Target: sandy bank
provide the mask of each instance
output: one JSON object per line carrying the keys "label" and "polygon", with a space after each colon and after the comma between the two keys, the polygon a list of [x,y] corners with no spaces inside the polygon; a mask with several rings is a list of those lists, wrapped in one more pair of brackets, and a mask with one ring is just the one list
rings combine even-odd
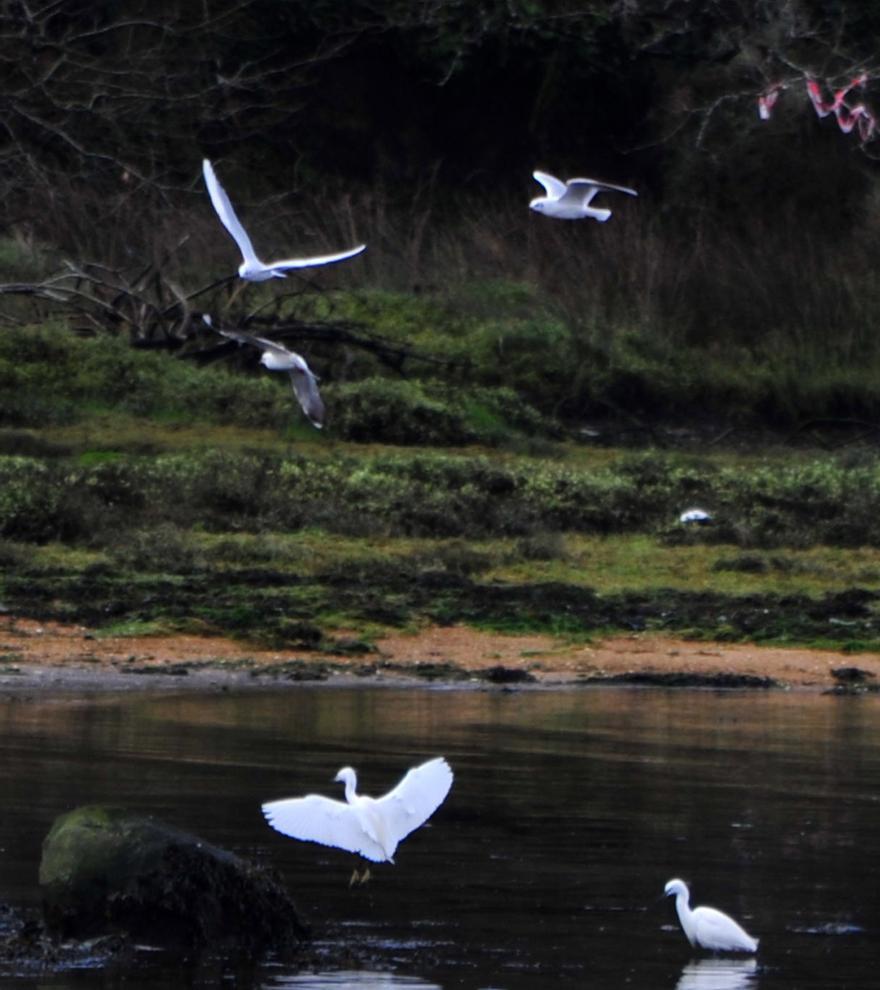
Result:
{"label": "sandy bank", "polygon": [[328,680],[353,677],[370,681],[406,680],[463,681],[475,679],[506,683],[532,681],[550,686],[613,678],[669,677],[682,684],[693,678],[768,679],[793,688],[828,689],[839,683],[832,671],[853,666],[867,672],[866,683],[880,682],[880,654],[845,655],[828,651],[699,642],[640,635],[616,637],[588,645],[569,643],[543,635],[497,635],[458,626],[429,628],[415,635],[393,634],[377,642],[377,652],[354,655],[302,650],[263,650],[226,638],[185,635],[138,637],[103,637],[84,627],[38,622],[7,615],[0,617],[0,691],[124,690],[171,687],[223,687],[270,682]]}

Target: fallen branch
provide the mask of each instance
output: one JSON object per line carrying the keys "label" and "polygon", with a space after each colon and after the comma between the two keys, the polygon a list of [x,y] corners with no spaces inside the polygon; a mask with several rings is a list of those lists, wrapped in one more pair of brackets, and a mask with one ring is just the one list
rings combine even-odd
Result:
{"label": "fallen branch", "polygon": [[[67,261],[64,270],[37,282],[19,282],[0,285],[0,295],[28,297],[48,303],[65,317],[76,332],[91,334],[127,334],[134,347],[181,350],[181,357],[199,360],[211,360],[228,354],[235,346],[226,341],[212,346],[181,349],[186,344],[203,342],[206,331],[201,318],[204,309],[195,309],[193,304],[233,281],[234,276],[216,281],[187,293],[164,272],[161,265],[151,265],[131,273],[94,263],[79,265]],[[406,362],[415,361],[448,369],[462,364],[398,343],[373,332],[366,326],[350,321],[314,322],[297,320],[278,313],[266,314],[259,311],[236,319],[227,312],[223,318],[230,328],[271,337],[283,343],[307,341],[326,345],[352,347],[371,354],[384,365],[402,375]]]}

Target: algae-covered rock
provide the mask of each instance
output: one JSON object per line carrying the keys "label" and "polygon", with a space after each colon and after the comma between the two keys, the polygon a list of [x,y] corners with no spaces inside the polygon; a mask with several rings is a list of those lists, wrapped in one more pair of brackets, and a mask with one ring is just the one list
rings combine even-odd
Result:
{"label": "algae-covered rock", "polygon": [[251,945],[286,944],[303,939],[307,933],[286,890],[270,873],[180,830],[153,819],[101,806],[84,806],[59,817],[44,840],[39,874],[46,927],[66,937],[83,937],[110,932],[124,932],[135,937],[163,943],[196,943],[221,940]]}

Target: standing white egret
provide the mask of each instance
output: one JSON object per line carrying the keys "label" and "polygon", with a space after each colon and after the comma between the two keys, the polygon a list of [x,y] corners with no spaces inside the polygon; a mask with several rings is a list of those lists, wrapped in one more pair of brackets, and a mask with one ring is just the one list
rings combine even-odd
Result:
{"label": "standing white egret", "polygon": [[590,203],[597,193],[608,190],[622,192],[634,196],[639,194],[631,188],[611,184],[587,178],[575,178],[564,181],[541,171],[533,171],[533,177],[546,189],[546,195],[534,198],[529,205],[532,210],[557,219],[574,220],[590,217],[600,222],[608,221],[612,211],[602,208],[591,207]]}
{"label": "standing white egret", "polygon": [[675,895],[675,905],[680,923],[685,934],[692,946],[718,952],[756,952],[759,942],[749,935],[740,925],[727,915],[711,907],[702,906],[691,910],[689,903],[689,891],[687,886],[681,879],[672,879],[665,886],[665,896]]}
{"label": "standing white egret", "polygon": [[445,759],[437,757],[410,770],[393,790],[376,799],[356,793],[356,773],[351,767],[343,767],[334,779],[345,784],[345,802],[314,794],[269,802],[262,805],[263,813],[271,827],[291,837],[343,849],[375,862],[394,862],[395,851],[400,841],[426,821],[446,798],[453,781],[453,773]]}
{"label": "standing white egret", "polygon": [[320,266],[348,259],[362,252],[366,248],[363,244],[344,252],[328,255],[294,259],[288,259],[265,263],[258,258],[248,235],[236,215],[228,196],[216,177],[210,161],[206,159],[203,162],[203,173],[212,204],[222,224],[233,238],[242,254],[243,260],[238,270],[238,274],[242,279],[258,282],[274,278],[284,278],[288,270]]}
{"label": "standing white egret", "polygon": [[313,426],[320,429],[323,425],[325,408],[317,385],[317,378],[311,370],[304,358],[280,344],[270,340],[252,335],[242,331],[223,329],[214,326],[210,316],[204,314],[202,318],[207,325],[223,336],[261,349],[263,353],[259,362],[270,371],[286,371],[289,375],[294,393],[303,411]]}

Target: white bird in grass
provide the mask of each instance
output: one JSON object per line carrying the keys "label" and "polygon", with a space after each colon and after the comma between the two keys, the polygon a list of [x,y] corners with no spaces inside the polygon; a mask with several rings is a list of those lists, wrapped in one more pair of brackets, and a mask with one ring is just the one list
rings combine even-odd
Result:
{"label": "white bird in grass", "polygon": [[711,907],[701,906],[692,910],[689,905],[689,891],[687,886],[681,879],[672,879],[665,886],[665,896],[676,896],[675,906],[682,929],[692,946],[716,952],[756,952],[759,942],[750,936],[740,925],[727,915]]}
{"label": "white bird in grass", "polygon": [[529,205],[532,210],[557,219],[575,220],[589,217],[601,222],[607,221],[611,215],[611,211],[603,208],[590,207],[590,203],[597,193],[608,190],[623,192],[636,197],[638,192],[630,188],[611,184],[587,178],[575,178],[564,181],[541,171],[533,171],[533,177],[546,189],[546,195],[534,198]]}
{"label": "white bird in grass", "polygon": [[203,162],[203,172],[211,200],[219,219],[236,243],[244,259],[237,272],[242,279],[259,282],[274,278],[284,278],[288,270],[300,269],[325,265],[348,259],[362,252],[366,245],[362,244],[350,250],[334,254],[304,258],[280,260],[268,263],[261,261],[256,254],[250,239],[237,217],[228,196],[216,177],[210,161],[206,159]]}
{"label": "white bird in grass", "polygon": [[[410,833],[424,824],[445,799],[453,782],[453,773],[445,759],[440,756],[410,770],[393,790],[376,799],[356,793],[356,772],[350,767],[343,767],[334,779],[345,784],[345,802],[314,794],[269,802],[262,805],[263,814],[272,827],[288,836],[346,850],[373,862],[393,862],[397,845]],[[364,881],[370,875],[367,869]]]}
{"label": "white bird in grass", "polygon": [[325,409],[317,384],[317,379],[305,360],[298,354],[273,341],[236,330],[225,330],[214,326],[211,317],[207,314],[203,314],[202,318],[205,324],[227,338],[259,348],[263,351],[259,362],[270,371],[288,371],[294,393],[303,411],[313,426],[319,429],[323,426]]}
{"label": "white bird in grass", "polygon": [[680,523],[687,525],[710,525],[714,520],[712,514],[703,509],[697,507],[693,507],[682,512],[679,518]]}

